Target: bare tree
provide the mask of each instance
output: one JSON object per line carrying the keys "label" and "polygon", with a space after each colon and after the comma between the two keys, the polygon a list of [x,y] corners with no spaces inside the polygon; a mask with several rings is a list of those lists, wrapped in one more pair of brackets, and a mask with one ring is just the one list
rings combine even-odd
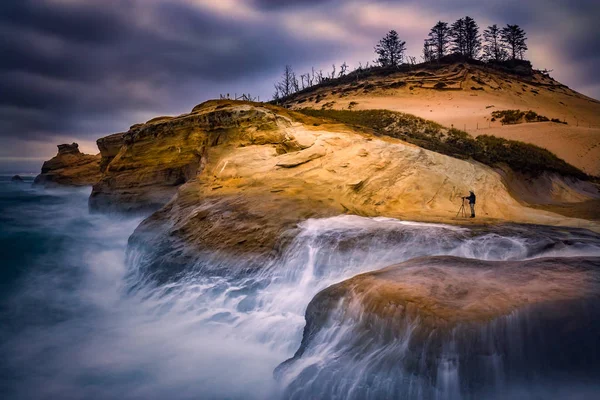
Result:
{"label": "bare tree", "polygon": [[320,69],[317,73],[316,78],[317,80],[317,84],[321,84],[323,81],[324,80],[323,71]]}
{"label": "bare tree", "polygon": [[517,25],[512,25],[509,24],[500,31],[502,41],[507,47],[510,54],[512,60],[518,59],[523,59],[525,51],[528,49],[526,42],[527,39],[525,31]]}
{"label": "bare tree", "polygon": [[297,78],[295,72],[292,71],[292,84],[293,92],[291,93],[295,93],[299,91],[299,83]]}
{"label": "bare tree", "polygon": [[439,21],[431,30],[429,34],[429,38],[431,42],[434,52],[436,60],[439,60],[447,54],[447,52],[450,40],[450,28],[446,22]]}
{"label": "bare tree", "polygon": [[431,44],[431,40],[425,38],[424,42],[422,58],[423,58],[424,62],[430,62],[434,60],[435,56],[432,43]]}
{"label": "bare tree", "polygon": [[341,77],[346,75],[348,68],[348,66],[346,62],[344,60],[344,62],[340,67],[340,71],[338,77]]}
{"label": "bare tree", "polygon": [[501,31],[496,24],[490,26],[483,32],[483,36],[485,41],[485,45],[483,47],[483,56],[485,60],[498,62],[506,60],[508,54],[506,50],[502,41],[501,35]]}
{"label": "bare tree", "polygon": [[298,91],[298,81],[296,77],[295,73],[290,65],[286,65],[281,80],[275,84],[276,93],[279,97],[277,98],[284,98]]}
{"label": "bare tree", "polygon": [[332,64],[332,71],[330,76],[327,77],[330,79],[334,79],[336,76],[336,68],[335,64]]}
{"label": "bare tree", "polygon": [[402,63],[406,46],[406,42],[399,39],[398,33],[394,30],[390,30],[379,42],[374,49],[378,57],[376,61],[381,67],[397,67]]}

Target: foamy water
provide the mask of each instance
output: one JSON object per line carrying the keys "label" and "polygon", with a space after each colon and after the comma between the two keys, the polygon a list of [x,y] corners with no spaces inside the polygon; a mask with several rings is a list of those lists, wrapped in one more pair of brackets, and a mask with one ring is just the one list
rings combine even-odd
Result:
{"label": "foamy water", "polygon": [[29,252],[12,259],[9,268],[19,271],[4,280],[9,289],[1,298],[0,359],[1,391],[16,399],[239,399],[279,398],[284,387],[273,379],[273,370],[296,351],[301,341],[306,307],[315,294],[326,287],[358,274],[423,255],[450,255],[488,260],[517,260],[548,255],[557,256],[600,255],[600,240],[597,235],[581,231],[569,232],[522,227],[504,228],[496,232],[378,218],[372,219],[350,215],[302,222],[300,233],[281,257],[254,274],[192,273],[162,286],[147,280],[139,261],[148,249],[132,248],[126,257],[127,239],[141,220],[89,214],[87,210],[88,189],[77,191],[41,191],[4,182],[0,194],[3,252],[11,252],[16,242],[24,244],[18,251]]}

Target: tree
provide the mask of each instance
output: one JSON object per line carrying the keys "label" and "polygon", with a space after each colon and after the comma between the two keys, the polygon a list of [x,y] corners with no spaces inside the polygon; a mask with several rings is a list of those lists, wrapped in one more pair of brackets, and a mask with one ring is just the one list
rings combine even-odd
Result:
{"label": "tree", "polygon": [[446,54],[450,40],[450,28],[446,22],[439,21],[431,30],[429,34],[429,39],[431,42],[434,51],[435,57],[438,60],[442,58]]}
{"label": "tree", "polygon": [[451,25],[450,32],[450,36],[452,44],[452,51],[456,53],[460,53],[462,55],[466,55],[466,26],[464,18],[461,18]]}
{"label": "tree", "polygon": [[465,51],[463,54],[467,57],[471,59],[477,59],[481,50],[481,37],[479,31],[479,26],[473,18],[466,16],[464,19],[465,39]]}
{"label": "tree", "polygon": [[483,32],[483,36],[486,43],[483,48],[484,58],[489,61],[493,61],[498,62],[506,60],[508,56],[507,52],[502,41],[501,32],[500,28],[495,24],[490,26]]}
{"label": "tree", "polygon": [[286,65],[280,82],[275,83],[275,93],[274,98],[284,98],[291,95],[299,90],[299,85],[295,73],[290,65]]}
{"label": "tree", "polygon": [[481,47],[481,40],[479,32],[479,28],[476,22],[473,18],[467,16],[456,21],[450,28],[450,38],[453,45],[452,51],[460,54],[471,59],[475,59],[478,57]]}
{"label": "tree", "polygon": [[344,60],[344,62],[340,67],[340,71],[338,77],[341,77],[346,75],[348,68],[348,66],[346,62]]}
{"label": "tree", "polygon": [[400,40],[398,34],[395,30],[392,30],[387,33],[385,37],[379,41],[375,48],[375,52],[378,57],[376,61],[381,67],[397,67],[402,63],[406,46],[406,42]]}
{"label": "tree", "polygon": [[522,59],[524,58],[524,54],[527,49],[526,41],[527,39],[525,31],[517,25],[513,25],[507,24],[507,26],[503,28],[500,33],[502,42],[506,45],[510,54],[512,60],[516,60],[517,58]]}
{"label": "tree", "polygon": [[431,44],[431,40],[427,39],[424,40],[423,53],[422,57],[425,63],[426,62],[430,62],[434,60],[435,56],[432,43]]}
{"label": "tree", "polygon": [[308,73],[304,74],[302,74],[300,75],[301,81],[301,89],[303,90],[306,88],[312,86],[309,84],[310,80],[310,74]]}

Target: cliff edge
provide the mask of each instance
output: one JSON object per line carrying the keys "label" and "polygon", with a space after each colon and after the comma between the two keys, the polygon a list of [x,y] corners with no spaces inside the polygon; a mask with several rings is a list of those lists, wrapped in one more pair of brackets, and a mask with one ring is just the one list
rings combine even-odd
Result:
{"label": "cliff edge", "polygon": [[95,184],[100,178],[101,174],[100,167],[100,155],[89,155],[80,152],[78,143],[57,145],[58,151],[57,155],[43,164],[41,172],[34,180],[34,184],[48,186],[56,185],[75,186],[87,186]]}

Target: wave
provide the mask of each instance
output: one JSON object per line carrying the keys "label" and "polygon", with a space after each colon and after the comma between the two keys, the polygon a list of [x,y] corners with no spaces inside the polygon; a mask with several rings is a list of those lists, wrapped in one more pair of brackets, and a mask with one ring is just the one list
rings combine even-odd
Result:
{"label": "wave", "polygon": [[347,216],[304,221],[296,237],[280,256],[257,269],[245,268],[252,260],[239,259],[230,254],[204,252],[177,270],[177,278],[159,284],[145,268],[145,259],[153,251],[138,243],[126,250],[128,238],[141,218],[127,219],[89,213],[87,209],[87,189],[78,191],[18,189],[9,202],[0,203],[3,231],[9,238],[2,245],[9,246],[17,240],[25,240],[32,253],[14,260],[25,268],[10,284],[10,291],[1,299],[2,313],[0,368],[3,376],[0,389],[13,399],[110,399],[191,399],[204,398],[253,399],[280,398],[284,389],[272,377],[273,370],[284,360],[292,357],[301,341],[307,305],[318,292],[350,277],[423,255],[448,255],[486,260],[519,260],[551,255],[558,257],[599,255],[600,237],[588,231],[514,225],[495,228],[465,228],[388,219]]}

